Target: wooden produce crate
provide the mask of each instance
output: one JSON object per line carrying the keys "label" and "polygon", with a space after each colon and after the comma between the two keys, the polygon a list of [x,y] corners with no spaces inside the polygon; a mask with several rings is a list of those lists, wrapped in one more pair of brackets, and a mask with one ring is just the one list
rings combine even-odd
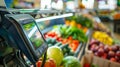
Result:
{"label": "wooden produce crate", "polygon": [[84,64],[88,63],[91,64],[97,65],[99,67],[120,67],[120,63],[113,62],[102,58],[100,58],[91,54],[87,54],[83,56],[81,62],[81,67],[84,67]]}
{"label": "wooden produce crate", "polygon": [[[85,48],[86,53],[92,53],[93,52],[88,49],[90,42],[92,39],[95,39],[92,36],[95,31],[100,31],[100,32],[104,32],[109,35],[111,38],[114,38],[112,32],[107,33],[109,32],[101,31],[101,30],[90,30],[90,32],[88,37],[88,40],[86,44],[86,48]],[[95,40],[97,40],[96,38]],[[109,34],[109,33],[111,33]],[[102,43],[102,42],[101,43]]]}

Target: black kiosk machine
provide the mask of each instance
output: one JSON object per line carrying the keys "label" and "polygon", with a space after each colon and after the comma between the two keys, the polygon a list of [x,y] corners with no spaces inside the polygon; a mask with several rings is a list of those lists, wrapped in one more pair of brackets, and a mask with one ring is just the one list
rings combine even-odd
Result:
{"label": "black kiosk machine", "polygon": [[[10,14],[8,10],[3,7],[3,8],[0,9],[0,17],[1,15],[0,24],[0,46],[1,44],[1,40],[2,42],[1,38],[3,38],[8,44],[9,45],[12,47],[13,47],[21,51],[24,55],[25,56],[27,57],[32,64],[33,65],[35,66],[37,61],[38,61],[40,57],[42,57],[43,54],[45,54],[44,57],[46,56],[47,44],[38,26],[33,17],[27,14]],[[42,67],[44,64],[43,62]],[[28,67],[26,66],[25,66],[23,67]]]}
{"label": "black kiosk machine", "polygon": [[[33,18],[34,17],[29,16],[31,15],[25,14],[18,14],[14,15],[12,14],[8,14],[10,15],[5,15],[8,19],[13,25],[15,28],[17,33],[12,33],[11,35],[13,36],[13,40],[16,40],[18,48],[22,51],[33,64],[35,64],[42,55],[46,52],[47,48],[47,44],[39,28],[39,27]],[[14,32],[14,29],[13,30]]]}

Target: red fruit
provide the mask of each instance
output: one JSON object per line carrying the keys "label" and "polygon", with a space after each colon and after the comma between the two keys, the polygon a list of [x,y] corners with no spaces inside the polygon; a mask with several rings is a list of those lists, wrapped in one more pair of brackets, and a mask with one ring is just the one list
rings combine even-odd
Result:
{"label": "red fruit", "polygon": [[117,61],[120,63],[120,60]]}
{"label": "red fruit", "polygon": [[108,47],[110,52],[111,50],[112,52],[112,48],[110,47]]}
{"label": "red fruit", "polygon": [[99,46],[100,48],[104,48],[104,44],[100,43]]}
{"label": "red fruit", "polygon": [[120,59],[120,57],[115,56],[116,61],[119,61]]}
{"label": "red fruit", "polygon": [[[54,60],[53,59],[49,59],[45,62],[44,67],[56,67],[56,64]],[[40,60],[36,63],[36,67],[41,67],[42,63],[42,60]]]}
{"label": "red fruit", "polygon": [[112,46],[112,51],[116,52],[117,51],[120,49],[116,46]]}
{"label": "red fruit", "polygon": [[90,64],[88,63],[86,63],[85,62],[84,67],[90,67]]}
{"label": "red fruit", "polygon": [[54,60],[53,59],[49,59],[50,65],[52,67],[56,67],[56,64]]}
{"label": "red fruit", "polygon": [[106,45],[104,48],[104,52],[107,53],[110,51],[109,46]]}
{"label": "red fruit", "polygon": [[103,48],[99,48],[101,49],[98,49],[97,53],[99,54],[97,55],[101,57],[104,53],[104,52]]}
{"label": "red fruit", "polygon": [[41,67],[42,63],[42,61],[39,61],[36,63],[36,67]]}
{"label": "red fruit", "polygon": [[90,45],[97,44],[98,46],[100,42],[96,40],[91,40]]}
{"label": "red fruit", "polygon": [[57,40],[58,42],[62,42],[63,39],[60,37],[58,37]]}
{"label": "red fruit", "polygon": [[120,51],[117,51],[116,54],[117,57],[120,57]]}
{"label": "red fruit", "polygon": [[108,57],[111,58],[111,57],[115,57],[115,52],[113,51],[109,51],[108,53]]}
{"label": "red fruit", "polygon": [[98,56],[98,52],[95,52],[94,55],[97,56]]}
{"label": "red fruit", "polygon": [[117,60],[114,58],[110,58],[110,61],[116,62]]}
{"label": "red fruit", "polygon": [[92,49],[93,53],[97,52],[99,48],[97,45],[96,47]]}
{"label": "red fruit", "polygon": [[106,59],[107,58],[107,54],[105,52],[102,57],[102,58]]}
{"label": "red fruit", "polygon": [[90,47],[90,50],[96,49],[94,48],[98,45],[94,44]]}

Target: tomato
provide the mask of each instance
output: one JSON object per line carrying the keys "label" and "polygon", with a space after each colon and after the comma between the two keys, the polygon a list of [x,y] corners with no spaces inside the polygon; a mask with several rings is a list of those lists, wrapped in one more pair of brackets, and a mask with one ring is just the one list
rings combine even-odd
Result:
{"label": "tomato", "polygon": [[57,41],[60,42],[63,40],[62,37],[57,37]]}
{"label": "tomato", "polygon": [[46,37],[56,38],[57,36],[58,35],[54,32],[49,32],[45,34],[45,38]]}
{"label": "tomato", "polygon": [[77,49],[79,45],[79,41],[77,40],[72,40],[72,41],[69,45],[72,50],[72,51],[76,51],[76,49]]}
{"label": "tomato", "polygon": [[[56,64],[54,60],[53,59],[49,59],[45,62],[44,67],[56,67]],[[41,67],[42,63],[42,60],[40,60],[36,63],[36,67]]]}
{"label": "tomato", "polygon": [[79,40],[73,40],[72,42],[77,45],[79,44]]}
{"label": "tomato", "polygon": [[68,40],[72,40],[73,39],[71,35],[70,37],[69,35]]}
{"label": "tomato", "polygon": [[38,61],[36,64],[37,67],[41,67],[42,63],[42,61]]}
{"label": "tomato", "polygon": [[65,38],[62,42],[62,44],[67,44],[68,42],[67,38],[66,40]]}

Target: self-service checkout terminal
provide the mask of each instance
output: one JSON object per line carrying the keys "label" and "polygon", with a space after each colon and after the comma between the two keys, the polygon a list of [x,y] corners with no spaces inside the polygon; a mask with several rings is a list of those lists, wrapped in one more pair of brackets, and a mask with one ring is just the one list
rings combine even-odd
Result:
{"label": "self-service checkout terminal", "polygon": [[[0,23],[1,27],[0,28],[0,37],[3,37],[6,43],[7,41],[10,46],[15,48],[21,51],[28,59],[32,64],[33,65],[35,66],[35,64],[43,54],[47,54],[45,53],[47,49],[47,44],[38,26],[33,17],[27,14],[10,14],[9,12],[5,11],[0,11],[4,13],[5,12],[7,12],[3,15],[5,15],[4,20],[3,17]],[[26,66],[25,66],[23,67],[28,67]]]}
{"label": "self-service checkout terminal", "polygon": [[[0,14],[1,18],[0,23],[0,46],[1,44],[1,40],[2,42],[1,38],[5,40],[6,43],[12,47],[18,50],[25,55],[32,64],[35,65],[35,64],[43,54],[45,54],[44,57],[46,56],[47,44],[42,34],[40,29],[39,28],[39,27],[32,16],[27,14],[18,14],[14,13],[14,14],[6,9],[5,6],[6,5],[2,6],[5,8],[3,9],[4,8],[0,9]],[[24,64],[21,66],[19,67],[28,67],[30,66],[25,66],[24,62],[21,63],[19,55],[18,57],[17,55],[17,58],[19,61],[18,63]],[[41,67],[45,64],[43,63],[42,66]],[[4,67],[8,67],[6,66],[4,65]],[[44,60],[43,62],[45,61],[45,58]],[[1,1],[2,1],[4,0],[0,0]],[[19,53],[16,54],[18,55]],[[0,62],[2,62],[1,60]]]}
{"label": "self-service checkout terminal", "polygon": [[14,27],[13,31],[11,29],[11,32],[15,31],[16,29],[16,33],[11,33],[10,33],[13,38],[13,42],[15,40],[16,43],[17,41],[16,47],[17,45],[17,48],[21,50],[34,65],[45,52],[46,52],[47,48],[47,44],[39,28],[39,27],[35,21],[30,15],[26,14],[19,14],[15,15],[9,14],[10,15],[6,15],[7,19],[11,22]]}

